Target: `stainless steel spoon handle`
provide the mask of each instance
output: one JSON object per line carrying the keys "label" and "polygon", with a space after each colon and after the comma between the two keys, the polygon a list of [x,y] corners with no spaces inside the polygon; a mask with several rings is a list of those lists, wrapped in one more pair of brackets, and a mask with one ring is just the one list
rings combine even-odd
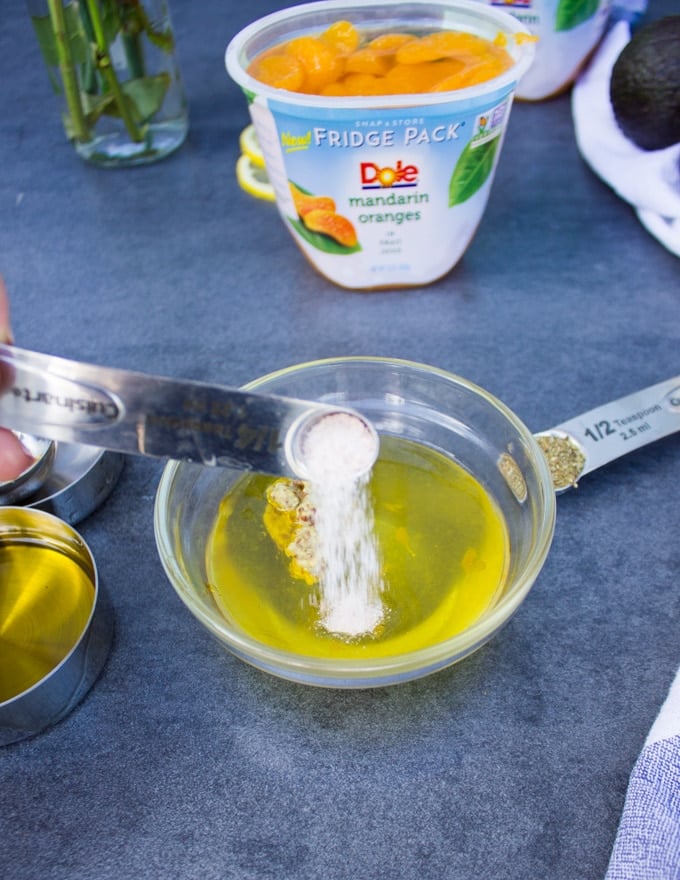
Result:
{"label": "stainless steel spoon handle", "polygon": [[323,417],[341,413],[359,417],[375,440],[375,458],[378,442],[374,427],[354,411],[338,406],[190,381],[154,376],[82,363],[0,344],[0,425],[54,440],[152,456],[258,471],[278,475],[297,476],[298,442],[310,425]]}
{"label": "stainless steel spoon handle", "polygon": [[610,462],[623,455],[680,430],[680,375],[627,396],[595,408],[542,433],[560,436],[565,435],[573,439],[581,449],[585,457],[585,462],[579,477]]}

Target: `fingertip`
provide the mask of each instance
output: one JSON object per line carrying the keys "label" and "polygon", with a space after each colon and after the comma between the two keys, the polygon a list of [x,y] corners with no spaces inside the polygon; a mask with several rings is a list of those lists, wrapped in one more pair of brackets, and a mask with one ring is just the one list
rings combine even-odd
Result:
{"label": "fingertip", "polygon": [[4,279],[0,275],[0,342],[13,343],[14,339],[10,323],[9,304],[9,300]]}

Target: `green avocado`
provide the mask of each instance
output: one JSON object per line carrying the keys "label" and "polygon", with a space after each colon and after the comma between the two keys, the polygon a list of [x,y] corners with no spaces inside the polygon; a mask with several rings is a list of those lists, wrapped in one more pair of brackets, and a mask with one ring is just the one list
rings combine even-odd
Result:
{"label": "green avocado", "polygon": [[680,15],[671,15],[654,21],[640,29],[623,49],[613,67],[610,84],[610,98],[616,121],[626,137],[644,150],[656,150],[668,147],[680,142]]}

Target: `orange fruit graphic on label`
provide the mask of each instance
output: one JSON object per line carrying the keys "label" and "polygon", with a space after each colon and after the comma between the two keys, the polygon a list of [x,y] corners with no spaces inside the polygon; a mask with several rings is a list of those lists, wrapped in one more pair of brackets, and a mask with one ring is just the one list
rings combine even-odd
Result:
{"label": "orange fruit graphic on label", "polygon": [[358,244],[358,238],[354,227],[350,220],[334,211],[319,209],[315,209],[307,214],[304,219],[305,226],[312,231],[322,233],[332,238],[344,247],[353,248]]}
{"label": "orange fruit graphic on label", "polygon": [[335,202],[331,197],[325,196],[316,196],[305,193],[291,183],[290,188],[294,203],[299,216],[304,220],[306,216],[312,211],[321,209],[334,212],[336,208]]}

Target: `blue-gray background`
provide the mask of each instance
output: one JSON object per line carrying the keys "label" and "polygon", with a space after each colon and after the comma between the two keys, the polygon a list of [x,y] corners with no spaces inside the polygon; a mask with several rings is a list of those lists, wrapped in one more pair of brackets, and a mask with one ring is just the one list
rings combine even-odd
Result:
{"label": "blue-gray background", "polygon": [[[64,721],[36,738],[0,750],[0,875],[5,880],[189,880],[468,880],[472,878],[595,880],[604,875],[631,769],[680,661],[678,502],[680,440],[676,435],[585,478],[578,490],[559,497],[555,544],[533,591],[507,628],[475,657],[428,679],[386,690],[347,692],[307,689],[266,676],[224,653],[182,606],[163,575],[153,540],[152,506],[162,464],[132,459],[108,502],[78,527],[92,548],[116,615],[116,640],[103,674],[83,704]],[[342,354],[390,355],[422,361],[459,373],[492,391],[536,431],[679,372],[679,262],[641,228],[631,209],[590,172],[576,151],[568,97],[515,106],[488,209],[467,256],[447,278],[428,289],[370,294],[344,292],[319,277],[299,254],[272,206],[241,193],[233,177],[240,131],[248,121],[245,100],[223,70],[224,47],[240,26],[280,5],[267,0],[238,4],[173,0],[172,8],[191,115],[191,133],[180,153],[152,167],[110,172],[85,166],[66,142],[22,0],[3,0],[0,21],[0,266],[12,295],[15,336],[25,347],[120,367],[237,384],[297,361]],[[673,0],[652,0],[649,17],[672,11]]]}

